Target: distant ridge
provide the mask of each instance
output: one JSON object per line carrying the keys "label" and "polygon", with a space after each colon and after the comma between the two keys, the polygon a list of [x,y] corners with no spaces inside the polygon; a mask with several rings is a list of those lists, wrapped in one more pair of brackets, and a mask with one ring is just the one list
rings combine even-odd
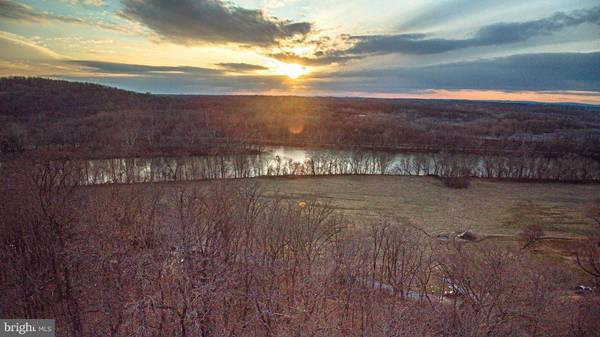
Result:
{"label": "distant ridge", "polygon": [[[0,115],[8,115],[22,118],[40,114],[52,116],[73,116],[111,110],[126,111],[182,109],[195,109],[199,107],[224,104],[246,104],[254,100],[278,102],[292,98],[298,101],[310,101],[325,104],[337,104],[334,102],[363,102],[370,107],[383,111],[393,111],[399,109],[428,109],[465,112],[478,112],[482,109],[490,113],[505,112],[508,105],[513,110],[540,113],[554,112],[573,115],[579,112],[595,112],[600,109],[600,105],[576,103],[556,103],[519,101],[444,99],[382,98],[343,96],[282,96],[260,95],[171,95],[141,93],[94,83],[35,77],[0,77]],[[573,109],[565,111],[565,107]]]}
{"label": "distant ridge", "polygon": [[52,115],[68,115],[112,109],[127,109],[135,107],[143,107],[157,98],[150,95],[146,95],[103,85],[35,77],[11,77],[7,78],[0,78],[0,115],[24,116],[42,113]]}

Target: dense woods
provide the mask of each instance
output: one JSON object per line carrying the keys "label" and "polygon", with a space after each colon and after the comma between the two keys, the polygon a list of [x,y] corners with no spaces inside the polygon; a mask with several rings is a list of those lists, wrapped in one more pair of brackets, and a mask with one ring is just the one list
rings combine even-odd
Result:
{"label": "dense woods", "polygon": [[549,156],[571,153],[597,159],[600,146],[600,113],[597,107],[577,105],[554,105],[456,101],[307,97],[234,96],[163,96],[135,93],[96,85],[35,78],[5,78],[0,80],[0,151],[5,154],[27,150],[50,151],[57,156],[102,157],[200,154],[238,151],[239,144],[294,145],[333,148],[366,148],[399,151],[438,151],[490,153],[504,153],[524,149]]}
{"label": "dense woods", "polygon": [[[401,217],[380,212],[355,222],[325,200],[312,198],[299,199],[277,193],[267,196],[252,176],[397,174],[438,176],[447,187],[467,188],[471,177],[525,181],[596,182],[600,181],[600,109],[588,106],[478,102],[246,96],[162,96],[129,92],[96,85],[34,78],[0,79],[0,317],[45,317],[57,319],[58,336],[378,336],[595,336],[600,329],[600,219],[598,207],[590,210],[590,217],[598,225],[576,239],[576,248],[561,263],[552,263],[532,250],[545,235],[538,223],[524,224],[517,243],[482,241],[468,232],[440,237]],[[263,154],[265,145],[297,145],[313,149],[302,163]],[[573,288],[581,282],[597,285],[576,295]],[[411,154],[397,159],[398,151]],[[517,214],[515,222],[527,220]]]}
{"label": "dense woods", "polygon": [[[0,314],[4,317],[55,317],[59,336],[494,336],[594,336],[600,328],[599,296],[595,291],[576,296],[571,290],[577,283],[572,267],[549,264],[523,248],[484,242],[474,243],[456,238],[442,241],[403,219],[382,214],[354,224],[323,201],[265,198],[259,186],[249,181],[218,180],[205,184],[145,184],[80,187],[68,166],[23,162],[9,170],[3,167],[0,190],[2,295]],[[581,246],[576,262],[597,281],[597,229],[590,233],[590,245]]]}

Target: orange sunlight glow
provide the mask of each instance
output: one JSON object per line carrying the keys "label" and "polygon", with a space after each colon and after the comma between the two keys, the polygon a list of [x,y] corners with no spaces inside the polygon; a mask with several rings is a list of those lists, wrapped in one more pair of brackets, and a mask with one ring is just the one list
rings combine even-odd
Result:
{"label": "orange sunlight glow", "polygon": [[[418,92],[411,93],[363,92],[359,91],[343,92],[343,96],[354,97],[387,98],[390,99],[396,98],[419,99],[453,99],[476,100],[518,101],[523,101],[553,103],[567,103],[572,102],[598,105],[600,102],[600,92],[586,91],[522,91],[510,92],[491,90],[478,90],[462,89],[456,90],[434,89],[429,89]],[[336,92],[324,92],[310,93],[314,95],[335,96],[340,94]]]}
{"label": "orange sunlight glow", "polygon": [[304,75],[308,73],[308,68],[304,66],[297,64],[296,64],[279,63],[276,67],[276,73],[280,75],[284,75],[289,77],[291,79],[296,79],[302,75]]}

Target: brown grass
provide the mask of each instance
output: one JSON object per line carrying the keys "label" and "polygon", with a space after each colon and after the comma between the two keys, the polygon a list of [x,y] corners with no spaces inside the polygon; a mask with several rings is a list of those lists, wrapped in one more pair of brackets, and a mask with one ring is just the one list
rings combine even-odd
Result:
{"label": "brown grass", "polygon": [[263,184],[268,195],[280,194],[288,198],[301,199],[317,198],[331,201],[334,207],[344,211],[352,221],[360,221],[382,212],[404,217],[430,232],[456,232],[468,229],[480,235],[517,235],[525,223],[514,220],[524,217],[529,220],[539,222],[543,228],[546,236],[563,238],[580,236],[593,224],[585,213],[592,207],[593,201],[600,197],[600,185],[580,185],[568,184],[501,182],[488,180],[474,179],[469,189],[451,189],[443,186],[439,180],[429,177],[383,176],[337,176],[333,177],[271,178],[262,178],[256,179]]}

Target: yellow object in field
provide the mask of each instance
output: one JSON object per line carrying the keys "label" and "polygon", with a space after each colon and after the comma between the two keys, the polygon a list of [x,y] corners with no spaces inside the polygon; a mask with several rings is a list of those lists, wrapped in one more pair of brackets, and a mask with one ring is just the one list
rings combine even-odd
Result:
{"label": "yellow object in field", "polygon": [[298,201],[298,206],[301,208],[305,208],[307,204],[306,203],[305,201],[300,201],[299,203]]}

